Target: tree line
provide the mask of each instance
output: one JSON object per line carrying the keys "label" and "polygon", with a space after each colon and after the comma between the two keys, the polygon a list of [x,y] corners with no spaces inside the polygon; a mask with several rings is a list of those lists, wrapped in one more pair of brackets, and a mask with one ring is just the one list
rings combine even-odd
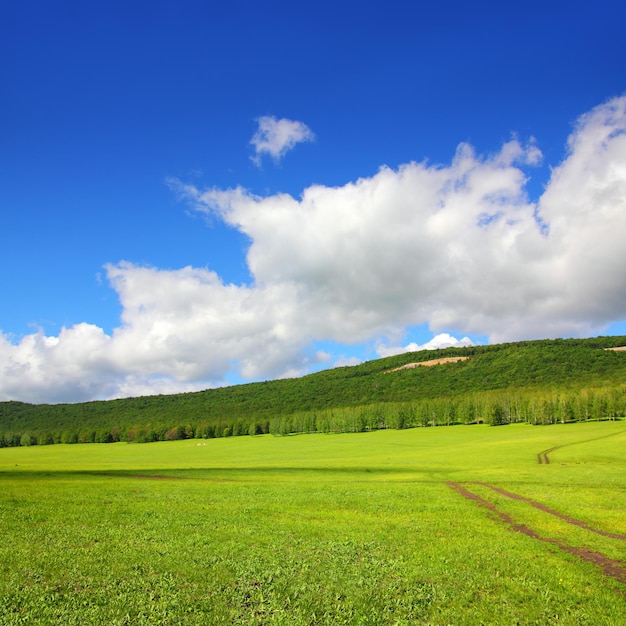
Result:
{"label": "tree line", "polygon": [[339,433],[483,423],[495,426],[516,423],[539,425],[595,420],[620,419],[626,417],[626,384],[618,387],[597,388],[565,391],[503,390],[466,394],[460,397],[434,398],[408,402],[385,402],[356,406],[297,412],[261,420],[249,419],[206,421],[174,425],[161,423],[94,429],[69,429],[58,431],[0,433],[0,447],[82,443],[109,443],[122,441],[136,443],[201,438],[205,439],[236,436],[251,436],[270,433],[279,436],[303,433]]}

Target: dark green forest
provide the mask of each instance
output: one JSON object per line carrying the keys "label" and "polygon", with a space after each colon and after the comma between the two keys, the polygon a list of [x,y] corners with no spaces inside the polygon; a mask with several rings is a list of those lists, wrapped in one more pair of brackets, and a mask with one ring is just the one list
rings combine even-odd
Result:
{"label": "dark green forest", "polygon": [[[311,432],[354,432],[378,429],[480,423],[497,425],[518,422],[538,424],[596,419],[617,419],[626,415],[626,351],[613,351],[605,348],[626,346],[626,336],[585,339],[542,340],[415,352],[370,361],[356,366],[336,368],[297,378],[245,384],[191,393],[142,397],[71,404],[37,405],[14,401],[0,403],[0,446],[38,445],[73,443],[143,442],[189,438],[205,438],[272,433],[278,435]],[[468,360],[389,372],[402,365],[453,356],[467,356]]]}

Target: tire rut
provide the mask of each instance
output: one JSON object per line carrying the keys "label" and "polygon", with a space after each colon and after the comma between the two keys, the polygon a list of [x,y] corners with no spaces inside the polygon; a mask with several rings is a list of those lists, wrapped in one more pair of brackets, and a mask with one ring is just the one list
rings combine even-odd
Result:
{"label": "tire rut", "polygon": [[550,459],[548,455],[550,453],[557,449],[561,448],[563,446],[557,446],[550,448],[540,452],[537,454],[539,464],[550,464]]}
{"label": "tire rut", "polygon": [[507,497],[516,500],[525,502],[538,509],[565,521],[570,524],[584,529],[604,537],[621,540],[626,540],[626,535],[618,534],[600,530],[593,527],[581,520],[579,520],[553,509],[541,503],[516,493],[508,491],[494,485],[480,482],[472,483],[477,484],[490,489]]}
{"label": "tire rut", "polygon": [[566,447],[571,446],[598,440],[623,434],[624,430],[616,433],[612,433],[595,438],[578,441],[573,442],[552,447],[548,449],[542,451],[537,454],[538,464],[550,464],[550,459],[548,455],[554,451]]}
{"label": "tire rut", "polygon": [[494,504],[467,489],[458,483],[450,481],[446,484],[465,498],[475,502],[480,506],[489,510],[514,530],[544,543],[554,545],[564,552],[568,553],[582,560],[600,567],[606,576],[610,577],[626,586],[626,565],[619,561],[611,559],[600,553],[592,551],[586,548],[577,548],[557,539],[543,537],[526,525],[516,523],[510,515],[498,510]]}

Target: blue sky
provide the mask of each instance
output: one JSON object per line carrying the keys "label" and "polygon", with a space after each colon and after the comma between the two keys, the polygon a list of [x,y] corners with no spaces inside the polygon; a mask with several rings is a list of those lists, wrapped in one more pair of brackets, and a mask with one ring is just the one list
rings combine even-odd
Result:
{"label": "blue sky", "polygon": [[0,248],[0,400],[63,402],[198,389],[230,383],[289,376],[420,347],[626,332],[626,245],[626,70],[625,9],[619,1],[502,3],[282,2],[98,2],[26,0],[0,8],[0,149],[2,241]]}

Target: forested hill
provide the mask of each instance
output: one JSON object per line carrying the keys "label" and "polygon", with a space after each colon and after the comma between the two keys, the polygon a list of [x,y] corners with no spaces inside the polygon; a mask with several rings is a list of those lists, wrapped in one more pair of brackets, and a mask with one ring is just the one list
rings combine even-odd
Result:
{"label": "forested hill", "polygon": [[[356,366],[336,368],[298,378],[247,384],[190,393],[71,404],[36,405],[13,401],[0,403],[0,446],[85,442],[142,441],[266,433],[333,432],[477,422],[502,423],[527,420],[533,423],[623,417],[626,411],[626,352],[605,349],[626,346],[626,336],[587,339],[545,340],[416,352],[370,361]],[[405,365],[454,357],[468,357],[435,365],[401,368]]]}

